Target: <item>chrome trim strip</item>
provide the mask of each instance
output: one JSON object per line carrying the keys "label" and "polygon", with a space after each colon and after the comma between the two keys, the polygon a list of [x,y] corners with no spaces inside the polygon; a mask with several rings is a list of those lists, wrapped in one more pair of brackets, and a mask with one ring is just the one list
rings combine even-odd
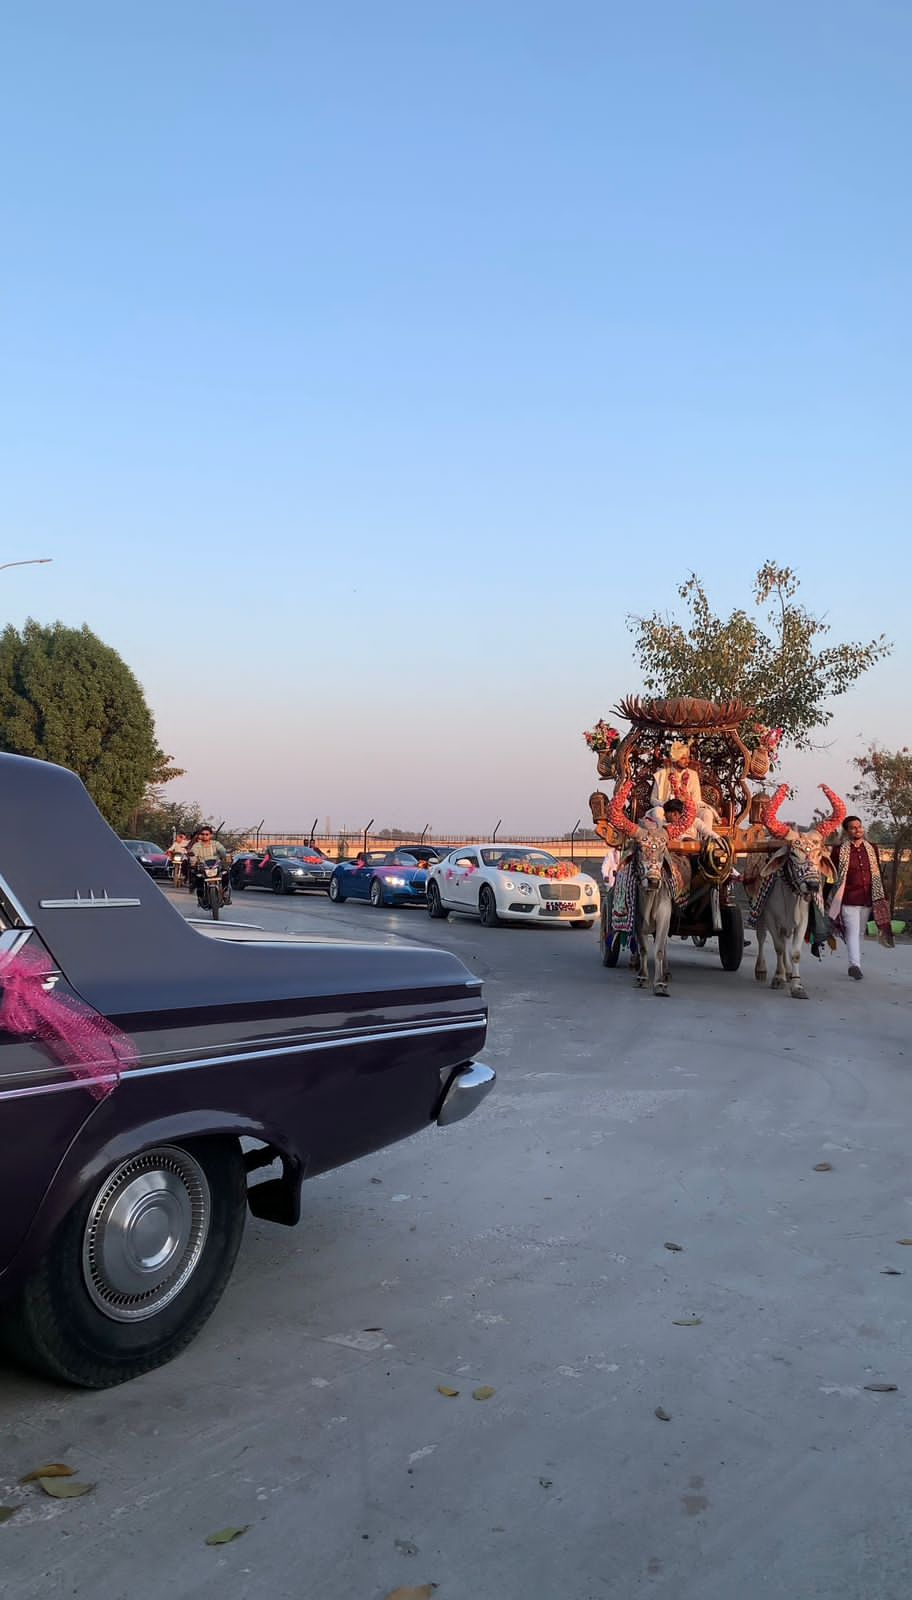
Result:
{"label": "chrome trim strip", "polygon": [[[303,1040],[296,1044],[269,1049],[260,1049],[218,1056],[202,1057],[186,1062],[171,1061],[149,1067],[127,1068],[119,1077],[109,1074],[94,1081],[110,1083],[171,1072],[181,1072],[199,1067],[218,1066],[226,1062],[233,1064],[331,1049],[346,1045],[383,1042],[404,1037],[421,1037],[464,1030],[477,1027],[477,1019],[436,1026],[374,1032],[355,1036],[349,1035],[335,1039]],[[0,1091],[0,1102],[10,1099],[86,1087],[86,1079],[71,1078],[65,1081],[32,1088],[20,1087]]]}
{"label": "chrome trim strip", "polygon": [[459,1021],[429,1028],[415,1027],[409,1029],[389,1030],[354,1036],[348,1035],[339,1038],[305,1041],[292,1045],[220,1056],[199,1058],[188,1062],[171,1062],[151,1067],[128,1069],[125,1076],[132,1078],[193,1069],[197,1067],[215,1066],[227,1061],[233,1063],[306,1053],[317,1050],[338,1048],[342,1046],[381,1042],[408,1037],[421,1037],[475,1028],[477,1023],[470,1021]]}
{"label": "chrome trim strip", "polygon": [[[432,1032],[456,1022],[461,1026],[484,1024],[488,1020],[485,1012],[454,1018],[448,1015],[429,1018],[421,1018],[390,1024],[384,1028],[372,1027],[344,1029],[338,1028],[262,1036],[243,1041],[243,1054],[260,1046],[268,1048],[300,1041],[305,1044],[325,1042],[357,1042],[363,1036],[396,1038],[406,1029],[419,1030]],[[166,1054],[176,1063],[179,1057],[193,1054],[195,1046],[169,1052],[165,1050],[148,1051],[141,1054],[138,1060],[143,1061]],[[234,1040],[221,1045],[209,1045],[210,1052],[222,1051],[239,1053],[240,1049],[238,1041]]]}
{"label": "chrome trim strip", "polygon": [[139,898],[110,897],[105,890],[104,896],[98,897],[91,890],[88,897],[83,897],[77,890],[74,897],[57,899],[43,899],[39,903],[41,909],[96,909],[138,907],[143,903]]}

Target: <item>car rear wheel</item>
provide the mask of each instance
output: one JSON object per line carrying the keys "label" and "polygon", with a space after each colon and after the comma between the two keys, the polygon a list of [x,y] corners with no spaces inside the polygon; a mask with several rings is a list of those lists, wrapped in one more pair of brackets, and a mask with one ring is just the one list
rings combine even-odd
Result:
{"label": "car rear wheel", "polygon": [[246,1211],[246,1175],[240,1147],[235,1139],[213,1138],[139,1151],[119,1164],[64,1219],[41,1262],[6,1315],[1,1328],[6,1345],[26,1366],[81,1387],[100,1389],[131,1379],[172,1359],[192,1341],[214,1309],[228,1281],[241,1239]]}
{"label": "car rear wheel", "polygon": [[383,907],[385,900],[384,890],[382,883],[379,879],[375,878],[371,882],[369,894],[370,902],[375,908],[379,908]]}
{"label": "car rear wheel", "polygon": [[344,902],[347,897],[343,892],[338,878],[334,876],[330,881],[328,892],[329,900],[335,904],[340,904]]}
{"label": "car rear wheel", "polygon": [[427,892],[427,908],[429,916],[433,919],[445,919],[448,914],[443,905],[437,881],[431,880],[428,885]]}
{"label": "car rear wheel", "polygon": [[479,894],[479,914],[482,925],[489,928],[499,926],[501,921],[497,911],[496,897],[489,885],[483,884]]}

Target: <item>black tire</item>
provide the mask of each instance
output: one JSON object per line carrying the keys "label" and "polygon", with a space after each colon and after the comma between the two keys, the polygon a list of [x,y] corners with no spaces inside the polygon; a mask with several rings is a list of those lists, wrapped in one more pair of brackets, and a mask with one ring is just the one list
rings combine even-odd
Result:
{"label": "black tire", "polygon": [[206,894],[207,898],[207,905],[214,920],[218,920],[221,906],[221,886],[217,883],[211,882],[207,884]]}
{"label": "black tire", "polygon": [[439,887],[436,881],[432,880],[428,883],[427,892],[427,909],[429,917],[436,920],[441,920],[447,917],[448,913],[442,902]]}
{"label": "black tire", "polygon": [[378,878],[374,878],[371,883],[369,894],[370,902],[375,909],[383,908],[385,902],[384,891],[382,883]]}
{"label": "black tire", "polygon": [[718,937],[720,959],[723,969],[727,971],[738,971],[742,961],[744,948],[743,918],[740,908],[736,905],[730,905],[723,908],[721,912],[722,927]]}
{"label": "black tire", "polygon": [[599,928],[599,952],[602,965],[609,968],[617,967],[621,949],[621,934],[609,934],[613,895],[613,891],[609,890],[603,893],[600,911]]}
{"label": "black tire", "polygon": [[236,868],[231,871],[229,880],[231,888],[235,892],[243,892],[247,886],[241,871]]}
{"label": "black tire", "polygon": [[[72,1209],[54,1236],[43,1259],[4,1316],[0,1331],[7,1349],[26,1366],[64,1382],[99,1390],[123,1382],[168,1362],[192,1342],[216,1306],[229,1279],[242,1235],[246,1212],[246,1173],[239,1145],[235,1139],[209,1138],[138,1153],[115,1168]],[[175,1166],[185,1174],[176,1187],[187,1196],[193,1226],[197,1225],[200,1190],[194,1184],[200,1170],[204,1176],[209,1225],[185,1282],[160,1309],[135,1320],[121,1320],[123,1296],[116,1296],[96,1269],[101,1258],[92,1256],[92,1237],[99,1238],[98,1218],[104,1215],[105,1193],[133,1164],[148,1163],[147,1170],[172,1177]],[[104,1309],[105,1290],[121,1317]],[[180,1278],[181,1256],[169,1276]],[[163,1295],[170,1284],[167,1277],[158,1288]]]}
{"label": "black tire", "polygon": [[277,868],[273,873],[271,881],[272,892],[277,895],[282,895],[290,892],[285,881],[284,874]]}
{"label": "black tire", "polygon": [[696,948],[701,949],[705,947],[707,943],[707,937],[703,936],[691,935],[691,941]]}
{"label": "black tire", "polygon": [[339,904],[344,903],[347,897],[342,891],[339,878],[332,877],[328,889],[328,897],[333,904]]}
{"label": "black tire", "polygon": [[501,925],[501,920],[497,912],[496,898],[492,889],[486,884],[482,884],[479,894],[479,915],[482,925],[489,929]]}

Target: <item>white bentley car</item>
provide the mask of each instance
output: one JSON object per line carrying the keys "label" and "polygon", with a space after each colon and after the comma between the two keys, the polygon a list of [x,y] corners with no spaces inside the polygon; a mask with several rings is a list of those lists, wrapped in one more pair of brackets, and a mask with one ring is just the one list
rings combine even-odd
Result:
{"label": "white bentley car", "polygon": [[572,927],[590,928],[599,910],[598,886],[591,877],[544,851],[518,845],[494,844],[456,849],[430,866],[427,883],[427,909],[431,918],[442,918],[454,911],[479,916],[484,926],[493,927],[503,920],[552,923],[565,922]]}

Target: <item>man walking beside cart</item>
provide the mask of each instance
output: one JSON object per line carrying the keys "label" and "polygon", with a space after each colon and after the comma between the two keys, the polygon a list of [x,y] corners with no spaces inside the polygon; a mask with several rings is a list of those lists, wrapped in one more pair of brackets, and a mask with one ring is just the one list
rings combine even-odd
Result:
{"label": "man walking beside cart", "polygon": [[889,905],[883,889],[879,854],[875,846],[866,840],[863,824],[858,816],[845,817],[842,826],[842,840],[834,854],[836,870],[835,888],[829,903],[828,911],[836,931],[845,941],[848,953],[848,976],[857,981],[863,978],[861,959],[862,942],[867,925],[873,914],[880,943],[892,948],[893,942]]}

